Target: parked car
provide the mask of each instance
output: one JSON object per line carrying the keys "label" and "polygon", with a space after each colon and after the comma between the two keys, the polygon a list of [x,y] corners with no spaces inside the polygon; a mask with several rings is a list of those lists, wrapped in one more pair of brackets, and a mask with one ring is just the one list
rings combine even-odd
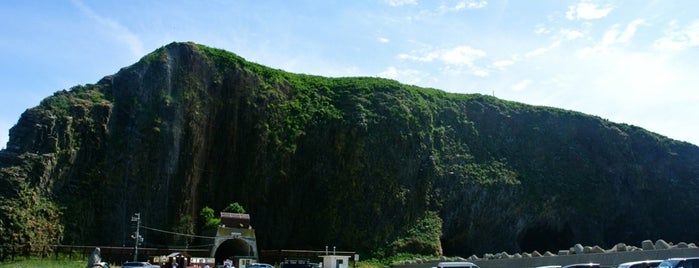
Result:
{"label": "parked car", "polygon": [[252,264],[246,265],[246,268],[273,268],[275,267],[269,264],[263,263],[254,263]]}
{"label": "parked car", "polygon": [[109,264],[105,262],[96,262],[98,263],[94,263],[91,267],[92,268],[109,268]]}
{"label": "parked car", "polygon": [[658,267],[658,265],[663,261],[661,260],[646,260],[642,261],[636,261],[623,263],[618,265],[617,268],[653,268]]}
{"label": "parked car", "polygon": [[563,268],[600,268],[600,264],[596,263],[582,263],[580,264],[574,264],[563,266]]}
{"label": "parked car", "polygon": [[689,267],[699,267],[699,257],[694,257],[690,258],[671,258],[664,261],[660,263],[657,267],[660,268],[668,268]]}
{"label": "parked car", "polygon": [[126,262],[122,264],[121,268],[159,268],[159,266],[151,264],[152,263],[146,262]]}
{"label": "parked car", "polygon": [[473,263],[469,262],[440,262],[439,264],[438,262],[437,268],[479,268],[478,266]]}

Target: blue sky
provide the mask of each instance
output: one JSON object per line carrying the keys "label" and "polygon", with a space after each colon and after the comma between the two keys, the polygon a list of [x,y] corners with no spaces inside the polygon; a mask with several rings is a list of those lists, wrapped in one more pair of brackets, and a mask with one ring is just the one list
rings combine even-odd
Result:
{"label": "blue sky", "polygon": [[543,1],[422,0],[292,1],[144,1],[140,0],[100,1],[60,0],[26,1],[0,0],[0,149],[6,146],[9,131],[23,112],[54,92],[80,84],[93,83],[133,63],[146,54],[173,41],[191,41],[231,51],[251,61],[293,72],[330,76],[370,76],[390,78],[408,84],[441,89],[449,92],[490,94],[502,99],[579,111],[620,123],[632,124],[674,139],[699,144],[699,27],[699,1],[629,1],[555,0]]}

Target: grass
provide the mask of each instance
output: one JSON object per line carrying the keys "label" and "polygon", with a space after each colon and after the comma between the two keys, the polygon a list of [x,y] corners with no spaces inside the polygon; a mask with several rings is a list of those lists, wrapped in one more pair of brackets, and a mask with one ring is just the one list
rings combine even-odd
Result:
{"label": "grass", "polygon": [[61,268],[65,267],[68,268],[72,267],[77,268],[85,268],[87,265],[87,261],[81,260],[57,260],[48,258],[50,259],[31,259],[12,261],[6,261],[0,262],[0,268]]}

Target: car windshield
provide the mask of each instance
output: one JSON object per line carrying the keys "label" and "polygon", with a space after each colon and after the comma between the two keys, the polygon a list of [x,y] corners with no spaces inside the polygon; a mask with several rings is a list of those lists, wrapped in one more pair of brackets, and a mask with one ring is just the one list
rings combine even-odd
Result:
{"label": "car windshield", "polygon": [[668,260],[664,261],[659,265],[656,267],[661,268],[671,268],[676,267],[677,263],[678,265],[679,260]]}

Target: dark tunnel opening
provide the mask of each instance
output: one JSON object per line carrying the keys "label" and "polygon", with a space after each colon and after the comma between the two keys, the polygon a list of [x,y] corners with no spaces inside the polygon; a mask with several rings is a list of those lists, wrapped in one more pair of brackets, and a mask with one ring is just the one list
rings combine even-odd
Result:
{"label": "dark tunnel opening", "polygon": [[255,254],[255,253],[251,245],[244,240],[240,239],[229,239],[219,245],[214,254],[215,260],[217,264],[221,263],[226,259],[230,259],[236,261],[241,258],[246,258],[251,256]]}

